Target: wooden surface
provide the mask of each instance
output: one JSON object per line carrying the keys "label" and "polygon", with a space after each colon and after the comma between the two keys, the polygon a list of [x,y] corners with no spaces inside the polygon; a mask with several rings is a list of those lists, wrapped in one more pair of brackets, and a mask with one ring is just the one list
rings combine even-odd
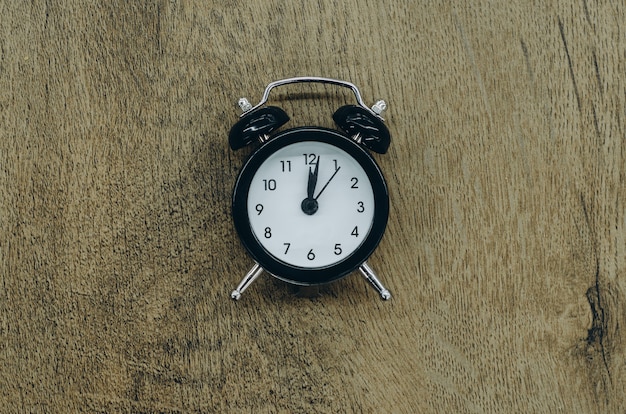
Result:
{"label": "wooden surface", "polygon": [[[0,412],[316,412],[341,413],[620,412],[625,404],[626,362],[626,9],[622,1],[533,2],[523,1],[477,2],[453,7],[449,2],[403,1],[290,2],[190,1],[146,2],[0,2]],[[395,297],[383,303],[357,273],[323,288],[318,298],[298,298],[291,287],[264,275],[235,303],[228,295],[252,264],[235,235],[229,211],[233,181],[250,150],[230,151],[226,134],[239,115],[236,100],[243,95],[257,103],[267,82],[297,75],[327,76],[355,82],[369,104],[383,97],[390,107],[385,114],[393,139],[389,154],[376,157],[388,180],[392,207],[387,234],[369,262]],[[332,125],[331,112],[354,97],[331,86],[296,85],[272,92],[271,101],[292,115],[291,125]]]}

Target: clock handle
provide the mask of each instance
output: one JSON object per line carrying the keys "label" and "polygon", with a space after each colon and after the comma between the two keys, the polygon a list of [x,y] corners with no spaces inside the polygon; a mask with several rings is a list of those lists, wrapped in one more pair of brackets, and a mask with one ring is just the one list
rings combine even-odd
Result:
{"label": "clock handle", "polygon": [[346,81],[329,78],[319,77],[295,77],[275,81],[268,84],[265,90],[260,102],[255,106],[245,110],[241,117],[253,111],[267,102],[271,90],[276,87],[294,83],[317,83],[330,84],[348,88],[352,90],[359,106],[370,112],[375,116],[380,117],[375,111],[366,106],[357,87],[350,82]]}

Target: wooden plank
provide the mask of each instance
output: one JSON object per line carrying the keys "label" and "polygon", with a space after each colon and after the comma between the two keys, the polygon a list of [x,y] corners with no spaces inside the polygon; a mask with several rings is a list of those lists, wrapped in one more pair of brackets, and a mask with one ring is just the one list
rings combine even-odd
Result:
{"label": "wooden plank", "polygon": [[[363,3],[325,0],[313,3],[183,1],[87,5],[80,2],[0,4],[0,373],[0,405],[8,412],[614,412],[625,406],[626,170],[624,119],[626,75],[625,8],[621,2],[544,4],[475,1],[463,6],[419,1]],[[228,296],[252,263],[237,239],[230,216],[230,191],[249,150],[230,151],[226,135],[238,116],[236,101],[241,95],[257,102],[267,82],[297,75],[327,76],[355,82],[369,104],[382,97],[390,106],[385,116],[394,140],[388,154],[375,156],[388,180],[392,207],[387,234],[369,262],[395,297],[384,303],[357,273],[321,289],[319,298],[299,298],[291,287],[264,275],[235,303]],[[294,85],[272,94],[272,101],[292,116],[291,125],[332,125],[333,110],[354,99],[349,92],[328,86]]]}

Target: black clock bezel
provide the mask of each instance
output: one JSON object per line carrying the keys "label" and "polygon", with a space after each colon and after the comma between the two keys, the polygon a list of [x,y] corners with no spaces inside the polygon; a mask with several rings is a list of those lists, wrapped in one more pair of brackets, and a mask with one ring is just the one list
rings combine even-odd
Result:
{"label": "black clock bezel", "polygon": [[[235,227],[243,245],[249,253],[264,269],[275,277],[289,283],[300,285],[315,285],[327,283],[340,279],[353,271],[369,258],[380,242],[385,232],[389,213],[389,199],[387,187],[383,174],[375,161],[366,150],[353,140],[339,131],[321,127],[297,127],[277,133],[277,134],[251,154],[241,170],[233,190],[232,213]],[[278,150],[288,145],[307,141],[323,142],[337,147],[345,151],[359,163],[366,173],[371,183],[374,196],[375,212],[372,225],[365,239],[354,252],[343,260],[326,267],[318,268],[305,268],[288,264],[277,259],[262,246],[254,235],[250,225],[247,206],[248,191],[255,173],[265,160]]]}

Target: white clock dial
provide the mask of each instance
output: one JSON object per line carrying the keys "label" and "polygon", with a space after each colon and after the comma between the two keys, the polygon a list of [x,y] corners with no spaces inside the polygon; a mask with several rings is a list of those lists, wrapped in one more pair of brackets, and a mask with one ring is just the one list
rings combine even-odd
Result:
{"label": "white clock dial", "polygon": [[266,251],[279,261],[301,268],[322,268],[334,265],[350,256],[363,242],[371,229],[375,214],[374,192],[364,168],[347,152],[331,144],[314,141],[303,141],[294,143],[281,148],[271,155],[259,166],[250,183],[247,201],[247,211],[253,235]]}

